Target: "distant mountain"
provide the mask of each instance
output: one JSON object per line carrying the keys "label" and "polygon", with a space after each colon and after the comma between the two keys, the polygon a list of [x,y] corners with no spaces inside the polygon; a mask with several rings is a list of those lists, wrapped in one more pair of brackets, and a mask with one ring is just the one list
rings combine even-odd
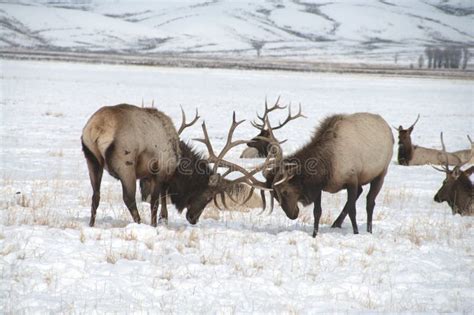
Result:
{"label": "distant mountain", "polygon": [[0,48],[31,48],[56,51],[113,52],[140,54],[171,53],[193,55],[256,56],[293,58],[313,60],[393,62],[395,54],[402,60],[415,60],[427,45],[447,45],[452,44],[474,47],[474,1],[412,0],[399,1],[391,0],[367,0],[333,1],[296,0],[288,1],[271,0],[263,1],[240,0],[153,1],[143,2],[127,0],[101,1],[82,0],[58,1],[39,1],[4,1],[0,3]]}

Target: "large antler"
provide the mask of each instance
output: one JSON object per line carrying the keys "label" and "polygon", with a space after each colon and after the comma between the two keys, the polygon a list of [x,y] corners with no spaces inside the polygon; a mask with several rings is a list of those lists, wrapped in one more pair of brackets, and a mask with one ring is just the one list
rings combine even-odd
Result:
{"label": "large antler", "polygon": [[279,125],[275,127],[271,128],[274,130],[280,129],[281,128],[287,124],[287,123],[300,117],[304,118],[308,118],[306,116],[301,113],[301,104],[299,104],[299,110],[297,114],[293,116],[291,114],[291,103],[289,106],[288,115],[286,119],[285,119],[283,123],[279,122]]}
{"label": "large antler", "polygon": [[280,99],[280,95],[277,99],[277,100],[273,106],[269,108],[267,102],[267,98],[265,98],[265,110],[263,116],[258,115],[258,112],[257,114],[257,118],[261,120],[261,123],[254,122],[256,121],[251,122],[252,126],[253,126],[258,129],[264,129],[266,125],[266,120],[268,116],[269,113],[273,111],[278,109],[282,109],[286,108],[286,106],[282,106],[278,104],[278,103]]}
{"label": "large antler", "polygon": [[[229,130],[226,142],[219,154],[216,154],[209,139],[207,128],[205,122],[203,122],[202,127],[204,138],[202,139],[193,139],[204,144],[207,148],[209,156],[208,161],[214,164],[213,169],[213,176],[210,180],[210,183],[215,186],[222,184],[221,179],[236,171],[244,175],[232,180],[227,180],[227,185],[233,185],[244,182],[252,187],[251,192],[244,202],[245,203],[253,193],[255,188],[263,190],[269,190],[264,182],[258,180],[254,176],[264,168],[265,164],[262,165],[250,171],[234,163],[224,160],[224,156],[233,148],[239,145],[248,143],[248,141],[242,140],[232,140],[235,129],[246,120],[237,121],[236,116],[234,111],[233,116],[233,120]],[[217,171],[220,166],[228,169],[223,174],[219,174]],[[219,193],[225,207],[224,195],[224,189]]]}
{"label": "large antler", "polygon": [[418,114],[417,119],[415,121],[408,129],[410,129],[414,128],[414,127],[418,121],[420,117],[420,114]]}
{"label": "large antler", "polygon": [[182,116],[182,120],[180,128],[178,130],[178,135],[182,135],[181,134],[186,128],[191,126],[197,122],[197,120],[201,117],[198,115],[198,111],[196,107],[196,113],[194,118],[191,122],[187,123],[186,120],[186,115],[182,107],[181,108]]}
{"label": "large antler", "polygon": [[446,147],[444,143],[443,136],[443,132],[440,133],[440,138],[442,146],[443,155],[445,156],[445,165],[442,165],[441,168],[440,168],[433,166],[432,167],[437,170],[442,172],[446,173],[450,172],[448,160],[448,156],[446,151]]}

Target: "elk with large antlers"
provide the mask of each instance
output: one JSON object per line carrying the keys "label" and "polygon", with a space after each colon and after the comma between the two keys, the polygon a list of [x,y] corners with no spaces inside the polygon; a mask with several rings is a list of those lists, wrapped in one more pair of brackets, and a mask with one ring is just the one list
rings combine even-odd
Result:
{"label": "elk with large antlers", "polygon": [[470,154],[470,150],[462,150],[450,153],[444,153],[440,150],[422,147],[417,145],[413,145],[411,139],[411,133],[413,132],[414,128],[420,117],[420,114],[415,121],[409,128],[405,129],[400,125],[398,128],[394,127],[393,128],[398,131],[399,146],[398,147],[398,163],[401,165],[411,166],[412,165],[426,165],[430,164],[441,165],[445,163],[445,156],[447,156],[449,165],[456,165],[461,162],[464,158]]}
{"label": "elk with large antlers", "polygon": [[241,154],[240,158],[250,158],[267,157],[268,153],[269,144],[268,139],[271,131],[276,130],[281,128],[291,121],[296,119],[300,117],[306,118],[301,112],[301,105],[299,106],[299,110],[296,115],[292,115],[291,110],[291,105],[289,106],[288,115],[286,119],[282,122],[279,122],[278,126],[272,128],[272,130],[269,130],[270,126],[265,123],[268,118],[268,114],[273,111],[286,108],[286,106],[279,105],[280,96],[272,107],[268,107],[267,100],[265,98],[265,108],[263,116],[259,116],[257,112],[257,117],[261,122],[251,122],[252,126],[259,130],[261,132],[247,143],[247,147]]}
{"label": "elk with large antlers", "polygon": [[[206,179],[198,173],[205,171],[210,175],[213,171],[206,168],[205,159],[198,153],[193,150],[189,145],[180,140],[180,147],[182,154],[182,160],[179,165],[178,172],[185,172],[182,174],[176,174],[167,182],[162,184],[163,188],[167,193],[168,197],[175,200],[177,204],[186,203],[183,199],[188,199],[188,203],[192,203],[194,199],[198,199],[200,195],[200,190],[203,186],[202,182]],[[257,207],[261,205],[260,199],[254,193],[250,186],[242,182],[233,184],[228,180],[222,177],[220,187],[224,189],[220,193],[221,199],[214,199],[214,203],[217,208],[239,205],[249,205],[252,207]],[[152,185],[152,181],[150,177],[140,179],[140,188],[141,196],[143,201],[148,201],[151,195]],[[185,129],[195,124],[200,117],[197,111],[194,118],[190,123],[186,122],[186,114],[182,108],[182,120],[180,128],[178,130],[179,137]],[[168,217],[167,206],[167,201],[163,193],[161,200],[161,208],[159,220],[166,222]],[[230,203],[227,201],[225,196],[229,196]],[[172,189],[169,190],[170,184]],[[212,163],[214,161],[207,161]]]}
{"label": "elk with large antlers", "polygon": [[[472,149],[470,156],[465,159],[465,161],[458,164],[451,170],[446,162],[441,168],[433,167],[437,170],[445,173],[446,177],[441,187],[433,198],[436,202],[441,203],[446,201],[451,208],[453,214],[467,215],[470,216],[474,215],[474,185],[470,178],[474,172],[474,165],[464,171],[460,169],[470,161],[474,153],[474,149]],[[443,152],[446,152],[445,145],[443,139],[443,133],[441,133],[441,141],[443,149]],[[469,139],[471,143],[473,142]]]}
{"label": "elk with large antlers", "polygon": [[375,199],[381,188],[392,156],[394,140],[389,126],[381,116],[368,113],[357,113],[349,115],[334,115],[325,119],[315,133],[309,143],[291,155],[283,157],[279,143],[271,133],[270,138],[274,149],[270,153],[266,161],[267,167],[263,169],[267,187],[273,189],[274,196],[290,219],[297,219],[299,212],[298,201],[305,205],[314,204],[314,226],[313,237],[317,235],[321,213],[321,199],[322,191],[335,193],[343,189],[347,189],[348,199],[340,215],[334,223],[332,227],[340,227],[346,215],[350,217],[354,233],[359,233],[356,221],[356,202],[362,191],[362,186],[370,183],[370,189],[367,198],[367,231],[372,233],[372,216],[375,205]]}
{"label": "elk with large antlers", "polygon": [[[203,122],[204,139],[197,139],[206,144],[210,155],[208,159],[195,152],[191,147],[179,139],[177,132],[168,116],[154,108],[142,108],[131,105],[123,104],[101,108],[90,118],[83,130],[82,143],[89,170],[93,191],[90,226],[94,225],[96,213],[100,198],[100,186],[102,174],[104,168],[114,177],[121,181],[123,190],[123,199],[136,223],[141,223],[135,201],[136,179],[147,178],[151,180],[151,222],[155,227],[157,223],[156,217],[159,199],[161,195],[162,209],[160,217],[167,219],[165,191],[169,193],[172,202],[181,213],[187,207],[186,219],[193,225],[197,222],[205,206],[219,195],[225,205],[224,194],[231,186],[246,183],[253,187],[264,189],[263,184],[253,177],[260,169],[256,169],[250,172],[239,166],[224,160],[224,155],[232,148],[246,141],[232,141],[234,131],[243,121],[237,122],[234,115],[225,146],[219,154],[215,154],[209,139],[206,127]],[[196,112],[196,118],[191,123],[187,123],[183,110],[183,121],[179,132],[195,123],[199,117]],[[225,180],[226,176],[234,172],[242,172],[242,176],[232,180]],[[219,166],[228,169],[223,175],[218,173]],[[212,169],[209,164],[213,164]]]}

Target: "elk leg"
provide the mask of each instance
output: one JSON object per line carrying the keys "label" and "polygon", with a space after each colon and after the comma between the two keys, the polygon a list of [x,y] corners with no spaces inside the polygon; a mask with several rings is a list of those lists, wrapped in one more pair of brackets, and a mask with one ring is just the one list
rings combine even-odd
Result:
{"label": "elk leg", "polygon": [[150,180],[150,193],[151,191],[150,200],[151,221],[151,226],[156,227],[157,225],[157,212],[159,204],[160,188],[160,186],[156,181],[154,178]]}
{"label": "elk leg", "polygon": [[159,220],[159,222],[163,222],[166,224],[168,223],[168,219],[167,200],[167,190],[168,190],[166,185],[162,185],[160,192],[161,208]]}
{"label": "elk leg", "polygon": [[93,190],[93,194],[91,204],[91,216],[89,224],[90,227],[93,227],[95,223],[96,213],[100,200],[100,190],[101,182],[103,171],[103,167],[96,163],[95,163],[87,158],[86,157],[89,174],[91,185]]}
{"label": "elk leg", "polygon": [[[345,205],[343,209],[337,219],[336,219],[331,227],[334,228],[341,228],[343,222],[348,213],[349,205],[349,200],[348,200]],[[361,185],[360,187],[359,185],[357,195],[356,201],[359,198],[363,190]]]}
{"label": "elk leg", "polygon": [[350,186],[347,188],[348,198],[348,202],[347,200],[348,208],[348,213],[351,220],[352,225],[354,234],[358,234],[358,228],[356,218],[356,202],[358,198],[358,186]]}
{"label": "elk leg", "polygon": [[382,173],[384,174],[380,175],[373,180],[370,185],[370,189],[367,198],[366,208],[367,212],[367,232],[372,233],[372,220],[373,212],[375,205],[375,201],[376,197],[380,191],[384,181],[385,173]]}
{"label": "elk leg", "polygon": [[136,223],[140,223],[140,217],[137,209],[136,200],[136,179],[134,175],[132,176],[121,176],[120,179],[122,186],[123,194],[123,198],[124,202],[131,214],[133,218]]}
{"label": "elk leg", "polygon": [[318,233],[319,227],[319,223],[322,211],[321,204],[321,200],[322,190],[318,191],[318,192],[314,201],[314,207],[313,211],[314,217],[314,226],[313,237],[317,237],[316,236]]}

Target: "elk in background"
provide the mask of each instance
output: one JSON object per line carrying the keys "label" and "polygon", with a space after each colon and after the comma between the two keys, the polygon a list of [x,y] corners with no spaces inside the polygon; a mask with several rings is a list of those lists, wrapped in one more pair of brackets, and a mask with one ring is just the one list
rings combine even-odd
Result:
{"label": "elk in background", "polygon": [[289,219],[297,219],[299,212],[298,202],[307,205],[314,203],[314,226],[313,237],[317,236],[321,214],[321,199],[322,191],[335,193],[343,189],[347,190],[348,198],[344,208],[332,227],[340,227],[346,215],[350,217],[354,234],[358,233],[356,218],[356,202],[362,191],[362,186],[370,183],[370,189],[367,198],[367,231],[372,233],[372,217],[375,204],[375,198],[381,189],[392,156],[394,140],[389,126],[381,116],[368,113],[358,113],[349,115],[334,115],[326,118],[317,129],[310,142],[293,154],[283,157],[280,145],[270,130],[270,138],[272,145],[272,149],[266,160],[268,166],[262,170],[266,180],[267,187],[273,189],[272,200],[275,196]]}
{"label": "elk in background", "polygon": [[[259,130],[261,132],[246,144],[248,147],[241,154],[240,158],[254,158],[267,157],[269,144],[268,139],[270,133],[268,129],[270,127],[266,123],[266,121],[270,112],[280,109],[285,109],[287,106],[282,106],[278,104],[280,98],[279,96],[274,105],[269,108],[267,103],[267,99],[265,99],[265,108],[263,116],[259,116],[257,112],[257,117],[260,121],[260,123],[256,122],[251,122],[252,126]],[[287,118],[281,123],[280,121],[278,126],[272,128],[272,130],[276,130],[281,128],[287,124],[287,123],[300,117],[306,118],[301,112],[301,105],[299,106],[299,110],[297,114],[293,116],[291,114],[291,104],[289,107],[289,112]]]}
{"label": "elk in background", "polygon": [[[474,165],[464,171],[460,169],[471,160],[474,152],[474,149],[471,150],[471,155],[465,159],[465,161],[458,164],[450,171],[448,163],[445,163],[441,168],[433,167],[437,170],[445,173],[446,177],[442,184],[442,185],[434,197],[434,200],[439,203],[446,202],[451,207],[453,215],[457,214],[470,216],[474,215],[474,205],[473,201],[474,197],[474,185],[470,178],[474,171]],[[445,145],[443,139],[443,133],[441,133],[441,141],[443,149],[443,152],[446,152]],[[471,144],[472,146],[472,142],[469,138]]]}
{"label": "elk in background", "polygon": [[398,164],[407,166],[418,165],[426,165],[430,164],[441,165],[445,163],[445,158],[447,157],[449,165],[456,165],[462,161],[465,157],[470,155],[470,150],[463,150],[450,153],[444,153],[439,150],[427,148],[412,144],[411,135],[417,122],[421,116],[419,114],[416,120],[408,129],[404,129],[401,125],[398,128],[392,127],[398,131],[399,146],[398,147]]}
{"label": "elk in background", "polygon": [[136,180],[145,177],[149,177],[154,185],[151,196],[151,219],[152,225],[156,225],[156,216],[157,210],[154,206],[155,202],[159,198],[163,184],[175,173],[181,154],[178,135],[170,118],[162,112],[154,108],[143,108],[126,104],[120,104],[113,106],[105,106],[101,108],[90,117],[83,130],[81,139],[83,151],[86,159],[93,192],[91,207],[91,216],[89,225],[94,227],[96,214],[100,199],[100,187],[104,167],[112,177],[120,180],[122,187],[123,200],[136,223],[141,221],[137,208],[135,199],[136,187]]}

